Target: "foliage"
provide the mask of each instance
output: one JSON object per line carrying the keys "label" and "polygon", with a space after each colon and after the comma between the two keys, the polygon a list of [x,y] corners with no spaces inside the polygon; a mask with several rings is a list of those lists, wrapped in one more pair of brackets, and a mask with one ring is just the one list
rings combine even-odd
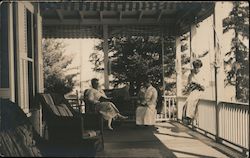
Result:
{"label": "foliage", "polygon": [[[162,74],[163,70],[162,63],[162,52],[161,37],[151,37],[132,36],[130,37],[115,37],[108,40],[109,46],[109,50],[111,65],[111,73],[115,79],[111,82],[114,86],[125,83],[130,83],[131,94],[136,94],[138,91],[141,84],[145,79],[145,77],[149,77],[153,80],[153,85],[159,88],[162,84]],[[164,68],[165,76],[168,77],[172,75],[175,72],[174,65],[175,54],[173,46],[174,46],[172,38],[166,38],[165,41],[166,48],[165,49],[165,54],[164,58],[165,64]],[[90,60],[95,66],[93,71],[103,71],[101,65],[103,62],[103,58],[100,52],[91,53]],[[102,43],[96,46],[97,50],[102,50]]]}
{"label": "foliage", "polygon": [[44,39],[43,42],[43,60],[44,66],[43,64],[44,70],[44,75],[45,91],[58,93],[65,94],[69,92],[73,89],[75,82],[73,79],[77,74],[71,74],[67,75],[65,74],[67,70],[68,65],[70,65],[73,59],[73,57],[64,55],[65,50],[65,45],[63,42],[53,39]]}
{"label": "foliage", "polygon": [[231,51],[226,54],[225,65],[230,66],[229,70],[226,70],[227,76],[226,80],[228,85],[229,84],[237,86],[236,87],[236,99],[241,102],[248,102],[249,98],[249,48],[243,43],[244,39],[250,40],[249,39],[249,4],[246,2],[234,1],[233,4],[233,8],[228,17],[224,19],[223,24],[224,30],[222,31],[227,32],[232,29],[234,32],[234,36],[231,43]]}

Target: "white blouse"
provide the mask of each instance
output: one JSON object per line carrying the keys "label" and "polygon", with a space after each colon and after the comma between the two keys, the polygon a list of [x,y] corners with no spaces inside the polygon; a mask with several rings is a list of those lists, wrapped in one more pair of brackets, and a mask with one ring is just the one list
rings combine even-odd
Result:
{"label": "white blouse", "polygon": [[152,85],[148,87],[145,93],[145,100],[148,106],[149,105],[156,105],[157,103],[157,98],[158,96],[157,91]]}

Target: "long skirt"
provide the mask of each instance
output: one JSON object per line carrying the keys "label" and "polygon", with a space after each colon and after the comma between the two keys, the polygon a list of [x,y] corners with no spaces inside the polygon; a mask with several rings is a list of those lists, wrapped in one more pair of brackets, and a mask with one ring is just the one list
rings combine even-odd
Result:
{"label": "long skirt", "polygon": [[116,107],[112,102],[100,102],[102,103],[98,103],[98,110],[102,115],[105,120],[108,120],[113,118],[116,117],[119,112],[119,111]]}
{"label": "long skirt", "polygon": [[136,124],[139,125],[153,125],[155,124],[156,114],[157,113],[156,109],[156,105],[150,105],[146,107],[145,106],[141,106],[137,107],[136,112]]}
{"label": "long skirt", "polygon": [[188,97],[186,101],[186,117],[188,117],[192,119],[195,117],[195,113],[198,102],[201,97],[201,96],[203,93],[203,91],[201,91],[195,90],[191,92]]}

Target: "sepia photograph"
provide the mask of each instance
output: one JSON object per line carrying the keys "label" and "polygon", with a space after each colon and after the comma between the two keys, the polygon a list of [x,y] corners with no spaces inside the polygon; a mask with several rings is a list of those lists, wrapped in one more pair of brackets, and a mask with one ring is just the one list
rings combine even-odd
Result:
{"label": "sepia photograph", "polygon": [[250,135],[249,130],[249,1],[145,1],[105,0],[2,0],[0,4],[0,157],[84,157],[117,158],[185,158],[197,157],[220,158],[249,158]]}

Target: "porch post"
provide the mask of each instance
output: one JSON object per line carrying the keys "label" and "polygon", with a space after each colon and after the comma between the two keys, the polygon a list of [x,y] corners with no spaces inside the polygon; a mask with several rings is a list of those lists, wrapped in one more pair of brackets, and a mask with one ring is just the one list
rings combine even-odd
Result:
{"label": "porch post", "polygon": [[[192,70],[193,68],[192,62],[194,61],[194,60],[196,56],[195,51],[196,53],[195,48],[194,46],[196,45],[195,42],[195,36],[197,32],[196,24],[194,23],[193,22],[190,26],[190,65]],[[192,121],[192,127],[194,130],[194,121]]]}
{"label": "porch post", "polygon": [[109,89],[109,82],[108,67],[109,69],[108,62],[109,59],[108,54],[108,27],[107,25],[103,25],[103,38],[104,42],[103,43],[104,59],[104,83],[105,89]]}
{"label": "porch post", "polygon": [[176,92],[177,96],[182,96],[182,75],[181,60],[181,43],[180,36],[177,36],[176,39],[176,64],[175,62],[176,66],[175,64],[176,72],[176,78],[177,94]]}
{"label": "porch post", "polygon": [[195,56],[195,52],[194,49],[195,51],[194,45],[195,47],[195,42],[194,38],[196,34],[197,31],[196,24],[191,24],[190,27],[190,63],[192,68],[192,61],[194,60]]}
{"label": "porch post", "polygon": [[221,16],[218,16],[221,10],[223,10],[221,3],[218,3],[217,1],[215,8],[213,17],[214,25],[214,40],[215,58],[215,62],[217,70],[217,78],[216,83],[217,81],[217,85],[215,88],[217,92],[217,97],[218,101],[220,101],[224,99],[224,70],[223,57],[221,53],[221,45],[223,33],[223,24],[222,22],[223,20]]}
{"label": "porch post", "polygon": [[44,83],[43,66],[43,62],[42,45],[42,19],[40,13],[39,3],[38,2],[35,6],[35,10],[34,15],[36,20],[35,23],[36,29],[34,34],[37,36],[33,36],[37,38],[34,40],[36,41],[35,46],[35,71],[36,85],[36,92],[39,93],[43,93],[44,91]]}
{"label": "porch post", "polygon": [[11,2],[9,2],[8,11],[8,24],[9,28],[8,31],[8,38],[9,60],[9,98],[11,101],[15,102],[15,87],[14,66],[14,52],[13,33],[13,3]]}
{"label": "porch post", "polygon": [[223,58],[221,52],[221,47],[220,43],[222,38],[223,30],[223,26],[222,21],[224,20],[218,17],[220,16],[217,16],[222,8],[221,9],[222,6],[217,3],[216,4],[214,9],[213,18],[213,23],[214,41],[215,60],[214,66],[215,78],[215,88],[216,112],[216,141],[219,142],[220,142],[219,127],[220,126],[219,121],[219,102],[224,99],[224,69]]}

